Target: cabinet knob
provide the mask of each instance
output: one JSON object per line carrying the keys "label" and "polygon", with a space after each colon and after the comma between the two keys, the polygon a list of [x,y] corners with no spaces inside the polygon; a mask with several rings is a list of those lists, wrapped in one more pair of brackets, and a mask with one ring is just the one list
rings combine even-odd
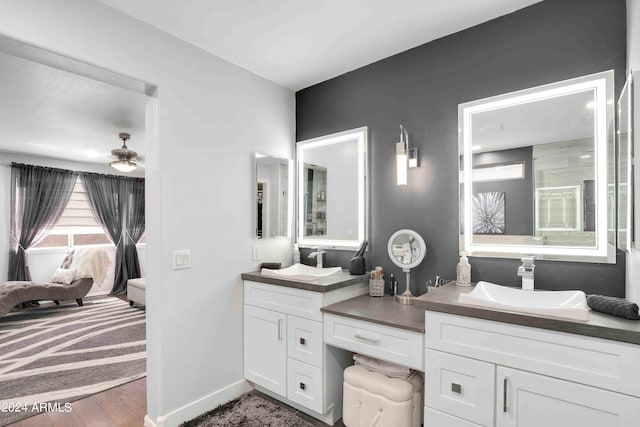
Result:
{"label": "cabinet knob", "polygon": [[455,383],[451,383],[451,390],[452,392],[460,394],[462,390],[462,388],[460,384]]}
{"label": "cabinet knob", "polygon": [[299,383],[299,386],[301,390],[305,390],[306,388],[306,387],[305,383],[301,383],[303,382]]}
{"label": "cabinet knob", "polygon": [[299,341],[301,345],[306,345],[306,339],[302,337],[301,338],[300,336]]}

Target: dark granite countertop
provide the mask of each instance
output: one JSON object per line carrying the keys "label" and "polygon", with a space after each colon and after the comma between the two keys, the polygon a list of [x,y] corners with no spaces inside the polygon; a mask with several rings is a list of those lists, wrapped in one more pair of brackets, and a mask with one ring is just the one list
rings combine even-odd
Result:
{"label": "dark granite countertop", "polygon": [[351,275],[346,269],[338,274],[333,275],[329,277],[317,279],[311,282],[299,282],[282,278],[277,278],[263,275],[259,272],[241,273],[242,280],[246,280],[306,290],[318,292],[327,292],[354,284],[368,282],[369,275]]}
{"label": "dark granite countertop", "polygon": [[395,302],[394,297],[390,296],[378,297],[371,297],[367,294],[337,303],[321,308],[322,312],[343,316],[359,320],[367,321],[379,324],[408,330],[421,333],[424,333],[424,309],[418,308],[412,305],[403,305]]}
{"label": "dark granite countertop", "polygon": [[421,309],[489,320],[570,333],[636,344],[640,344],[640,321],[629,320],[591,310],[589,314],[589,320],[584,322],[567,319],[563,319],[480,307],[463,304],[458,302],[458,296],[462,293],[472,292],[473,287],[460,287],[454,283],[450,283],[434,290],[417,298],[414,306]]}

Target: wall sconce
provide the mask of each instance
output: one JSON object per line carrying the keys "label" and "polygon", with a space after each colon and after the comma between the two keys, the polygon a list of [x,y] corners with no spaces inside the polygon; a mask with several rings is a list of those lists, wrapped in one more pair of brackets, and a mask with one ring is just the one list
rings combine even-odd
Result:
{"label": "wall sconce", "polygon": [[400,142],[396,143],[396,155],[397,177],[397,185],[407,185],[407,169],[410,168],[418,167],[418,148],[413,148],[409,149],[408,144],[408,133],[406,129],[403,125],[400,125]]}

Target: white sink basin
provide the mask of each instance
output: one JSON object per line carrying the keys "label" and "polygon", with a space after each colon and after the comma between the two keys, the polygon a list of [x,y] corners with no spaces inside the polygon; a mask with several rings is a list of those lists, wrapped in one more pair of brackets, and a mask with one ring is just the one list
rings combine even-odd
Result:
{"label": "white sink basin", "polygon": [[582,291],[530,291],[498,285],[481,281],[476,286],[474,290],[467,294],[460,294],[457,300],[461,303],[497,309],[501,309],[518,312],[551,316],[585,321],[589,319],[589,309],[586,302],[586,294]]}
{"label": "white sink basin", "polygon": [[295,281],[306,282],[310,282],[322,278],[329,277],[342,271],[341,267],[320,268],[299,264],[295,264],[291,266],[283,269],[276,270],[263,268],[260,273],[265,276],[281,278]]}

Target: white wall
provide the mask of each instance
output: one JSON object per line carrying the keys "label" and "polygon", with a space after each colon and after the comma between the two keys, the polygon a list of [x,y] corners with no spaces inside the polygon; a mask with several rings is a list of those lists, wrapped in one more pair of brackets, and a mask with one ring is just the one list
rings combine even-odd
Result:
{"label": "white wall", "polygon": [[[157,104],[151,103],[149,109],[158,108],[157,139],[154,143],[153,126],[147,130],[147,338],[148,342],[147,379],[148,424],[173,425],[236,396],[246,388],[242,372],[242,290],[240,272],[255,270],[259,263],[251,260],[253,239],[251,235],[252,189],[251,153],[259,151],[291,159],[294,139],[294,93],[267,81],[97,2],[84,0],[5,0],[0,3],[0,34],[154,84],[159,87]],[[192,249],[192,269],[174,271],[170,268],[172,249]]]}
{"label": "white wall", "polygon": [[[628,22],[627,29],[627,64],[628,70],[640,71],[640,2],[637,0],[627,0],[627,18]],[[640,304],[640,249],[631,249],[627,257],[626,271],[626,299]],[[636,88],[635,92],[634,107],[636,120],[635,123],[635,135],[636,141],[640,136],[640,120],[638,120],[640,109],[640,93]],[[640,209],[640,187],[638,177],[636,177],[634,191],[635,205],[636,209]],[[640,87],[640,81],[636,80],[634,83],[636,87]],[[640,227],[640,224],[636,221],[635,227]],[[636,170],[636,176],[640,171]]]}

